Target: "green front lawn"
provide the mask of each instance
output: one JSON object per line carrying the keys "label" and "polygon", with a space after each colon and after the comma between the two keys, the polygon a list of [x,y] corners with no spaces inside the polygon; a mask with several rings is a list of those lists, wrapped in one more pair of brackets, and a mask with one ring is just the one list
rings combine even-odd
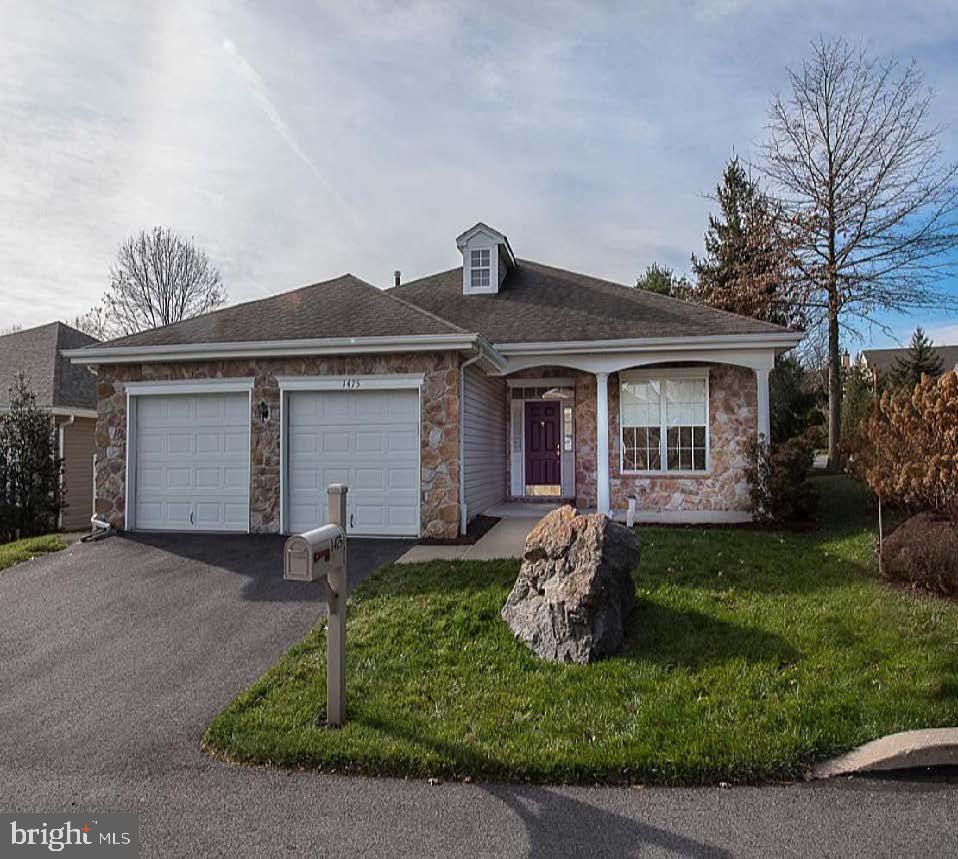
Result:
{"label": "green front lawn", "polygon": [[59,536],[52,534],[42,536],[27,538],[4,544],[0,544],[0,571],[20,562],[31,559],[36,556],[58,551],[64,549],[66,545]]}
{"label": "green front lawn", "polygon": [[498,614],[517,573],[518,562],[444,563],[386,567],[356,592],[350,607],[347,645],[348,725],[335,732],[316,723],[325,706],[325,644],[322,624],[213,721],[203,741],[209,752],[231,760],[382,774],[546,781],[619,781],[693,784],[797,777],[808,764],[892,731],[958,724],[958,605],[896,592],[877,581],[865,494],[844,478],[818,478],[825,527],[811,535],[750,530],[643,529],[643,559],[637,574],[638,600],[625,650],[619,657],[586,667],[541,664],[513,639]]}

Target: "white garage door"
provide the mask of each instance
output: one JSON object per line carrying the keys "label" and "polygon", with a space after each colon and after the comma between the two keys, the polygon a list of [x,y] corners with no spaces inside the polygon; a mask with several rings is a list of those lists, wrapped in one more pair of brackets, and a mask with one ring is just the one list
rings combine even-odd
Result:
{"label": "white garage door", "polygon": [[248,393],[218,394],[137,396],[135,438],[135,503],[134,528],[141,530],[248,531],[249,518],[250,411]]}
{"label": "white garage door", "polygon": [[418,389],[391,390],[291,392],[288,396],[288,530],[296,534],[327,522],[326,488],[331,482],[348,484],[347,506],[349,534],[385,536],[419,536],[419,394]]}

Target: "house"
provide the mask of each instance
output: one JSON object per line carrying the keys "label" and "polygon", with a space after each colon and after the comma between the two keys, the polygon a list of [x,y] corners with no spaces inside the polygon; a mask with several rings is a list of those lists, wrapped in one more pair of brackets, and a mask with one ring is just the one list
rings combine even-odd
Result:
{"label": "house", "polygon": [[[859,354],[858,359],[860,366],[871,374],[876,373],[880,376],[886,376],[894,369],[897,360],[906,358],[909,352],[908,348],[898,348],[896,349],[878,349],[864,350]],[[958,345],[933,346],[933,350],[941,359],[943,373],[958,369]]]}
{"label": "house", "polygon": [[799,332],[515,257],[506,236],[480,222],[457,238],[463,266],[383,291],[349,275],[70,353],[75,361],[95,367],[98,375],[97,512],[120,529],[296,533],[326,521],[325,487],[334,481],[348,484],[349,531],[354,534],[455,538],[475,515],[508,501],[568,499],[581,508],[623,515],[629,496],[637,496],[641,520],[685,522],[729,522],[749,519],[745,448],[749,439],[769,432],[768,376],[776,355],[798,344]]}
{"label": "house", "polygon": [[50,411],[57,426],[59,454],[63,462],[64,509],[61,514],[60,525],[63,530],[88,529],[93,511],[93,490],[95,442],[94,437],[97,416],[96,378],[90,370],[64,356],[64,352],[97,343],[96,339],[60,322],[53,323],[0,336],[0,411],[9,408],[9,392],[19,372],[23,372],[41,407]]}

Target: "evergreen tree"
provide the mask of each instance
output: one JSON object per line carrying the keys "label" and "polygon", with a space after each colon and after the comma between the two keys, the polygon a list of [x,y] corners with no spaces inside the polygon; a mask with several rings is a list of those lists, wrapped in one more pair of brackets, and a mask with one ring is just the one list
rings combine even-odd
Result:
{"label": "evergreen tree", "polygon": [[871,415],[876,397],[876,389],[870,377],[859,363],[855,363],[843,370],[843,385],[841,427],[842,437],[850,445],[854,445],[864,421]]}
{"label": "evergreen tree", "polygon": [[943,367],[941,358],[935,351],[932,343],[926,336],[920,325],[914,332],[909,348],[904,355],[896,358],[891,373],[892,382],[897,386],[913,388],[921,379],[922,375],[937,377],[942,373]]}
{"label": "evergreen tree", "polygon": [[28,385],[23,374],[19,373],[10,389],[10,405],[8,410],[0,415],[0,543],[56,530],[62,505],[61,484],[61,462],[57,455],[57,442],[54,421],[50,412],[37,406],[35,395]]}
{"label": "evergreen tree", "polygon": [[695,298],[713,307],[782,324],[800,323],[799,313],[787,302],[786,287],[789,269],[788,243],[779,235],[776,213],[771,203],[737,158],[733,157],[727,163],[715,196],[721,212],[709,215],[709,225],[705,235],[705,257],[692,256],[692,266],[696,279]]}
{"label": "evergreen tree", "polygon": [[818,397],[809,374],[799,359],[794,354],[786,353],[777,358],[769,379],[770,391],[770,421],[771,443],[784,442],[791,438],[803,435],[809,427],[814,425],[818,402]]}
{"label": "evergreen tree", "polygon": [[669,266],[661,266],[653,261],[647,268],[643,276],[637,279],[635,286],[640,289],[677,298],[684,298],[690,289],[690,285],[685,277],[677,277]]}

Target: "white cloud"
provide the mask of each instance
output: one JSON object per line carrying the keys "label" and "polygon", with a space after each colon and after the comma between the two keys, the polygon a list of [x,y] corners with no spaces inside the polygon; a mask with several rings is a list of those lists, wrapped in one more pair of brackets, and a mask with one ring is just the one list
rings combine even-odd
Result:
{"label": "white cloud", "polygon": [[927,336],[937,345],[958,345],[958,323],[953,324],[929,327],[926,332]]}
{"label": "white cloud", "polygon": [[813,3],[799,10],[745,0],[696,3],[690,16],[683,4],[651,3],[622,8],[575,0],[548,5],[355,2],[296,7],[208,2],[56,4],[42,0],[7,0],[0,47],[0,323],[39,323],[80,313],[98,299],[115,246],[130,231],[159,222],[196,237],[220,266],[235,301],[350,272],[384,285],[398,267],[407,279],[458,264],[453,236],[479,218],[507,231],[518,254],[629,282],[653,259],[686,271],[690,252],[700,250],[709,207],[705,199],[733,150],[745,155],[762,134],[769,94],[784,83],[783,63],[798,61],[820,30],[866,38],[878,49],[916,57],[939,92],[942,118],[958,117],[958,66],[952,57],[958,19],[918,1],[894,7]]}

